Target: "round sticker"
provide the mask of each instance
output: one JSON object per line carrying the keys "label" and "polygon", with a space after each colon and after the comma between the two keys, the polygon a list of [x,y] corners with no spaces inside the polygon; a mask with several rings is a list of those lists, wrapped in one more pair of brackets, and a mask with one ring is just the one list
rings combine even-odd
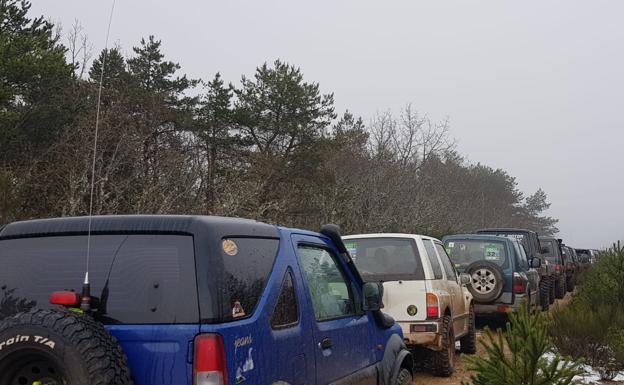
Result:
{"label": "round sticker", "polygon": [[235,256],[238,252],[238,248],[235,242],[231,240],[227,239],[223,240],[222,245],[223,251],[227,254],[231,256]]}

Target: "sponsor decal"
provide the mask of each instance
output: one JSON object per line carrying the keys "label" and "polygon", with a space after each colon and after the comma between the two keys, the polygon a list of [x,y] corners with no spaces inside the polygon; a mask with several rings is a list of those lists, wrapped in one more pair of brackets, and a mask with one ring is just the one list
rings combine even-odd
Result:
{"label": "sponsor decal", "polygon": [[224,239],[222,242],[222,248],[223,250],[227,255],[234,256],[238,254],[238,248],[237,244],[233,241],[228,239]]}
{"label": "sponsor decal", "polygon": [[253,343],[253,339],[251,335],[249,335],[247,336],[235,339],[235,348],[237,349],[245,346],[250,345]]}

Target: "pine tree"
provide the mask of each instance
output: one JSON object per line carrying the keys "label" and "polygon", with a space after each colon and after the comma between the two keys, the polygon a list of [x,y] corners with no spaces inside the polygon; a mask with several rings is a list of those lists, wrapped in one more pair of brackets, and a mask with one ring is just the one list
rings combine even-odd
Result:
{"label": "pine tree", "polygon": [[238,98],[236,105],[237,119],[240,128],[253,142],[261,154],[280,156],[286,159],[301,147],[310,146],[320,137],[334,118],[333,94],[321,95],[318,84],[305,82],[301,69],[276,59],[272,68],[265,63],[257,69],[253,80],[242,76],[242,87],[235,92]]}
{"label": "pine tree", "polygon": [[126,67],[126,63],[125,59],[121,53],[119,48],[104,49],[97,58],[93,62],[89,72],[89,79],[94,83],[99,84],[101,76],[102,66],[103,61],[105,60],[105,70],[103,75],[102,84],[104,89],[118,89],[127,84],[130,79],[129,74]]}
{"label": "pine tree", "polygon": [[230,162],[236,163],[233,157],[241,156],[240,150],[242,142],[240,135],[233,132],[232,125],[233,114],[232,107],[233,88],[231,84],[226,85],[218,72],[212,81],[205,85],[205,94],[201,96],[196,113],[196,130],[205,159],[206,168],[205,177],[205,205],[207,213],[213,213],[217,198],[218,184],[218,179],[223,176],[228,158]]}
{"label": "pine tree", "polygon": [[[547,335],[547,327],[541,313],[530,314],[525,304],[518,313],[509,315],[510,319],[505,332],[500,329],[495,333],[487,329],[486,340],[481,342],[486,352],[486,357],[482,358],[477,356],[469,357],[470,363],[469,370],[476,372],[471,378],[471,385],[568,385],[574,383],[574,377],[583,373],[578,363],[567,361],[553,351],[553,347]],[[550,359],[545,356],[550,353]]]}
{"label": "pine tree", "polygon": [[65,93],[66,89],[72,82],[72,69],[65,59],[65,48],[58,41],[58,37],[54,32],[54,26],[42,17],[29,18],[28,13],[31,5],[28,1],[8,0],[0,0],[0,156],[4,165],[25,163],[30,155],[34,155],[53,140],[65,124],[71,120],[71,100]]}

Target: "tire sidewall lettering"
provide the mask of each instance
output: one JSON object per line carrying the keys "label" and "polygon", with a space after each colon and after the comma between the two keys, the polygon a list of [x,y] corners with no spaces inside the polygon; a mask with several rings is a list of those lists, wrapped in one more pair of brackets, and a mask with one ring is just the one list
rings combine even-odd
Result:
{"label": "tire sidewall lettering", "polygon": [[51,338],[39,335],[32,334],[28,334],[24,335],[17,334],[10,337],[0,337],[0,352],[9,348],[20,345],[25,344],[35,345],[41,347],[46,347],[54,351],[58,344],[58,343]]}

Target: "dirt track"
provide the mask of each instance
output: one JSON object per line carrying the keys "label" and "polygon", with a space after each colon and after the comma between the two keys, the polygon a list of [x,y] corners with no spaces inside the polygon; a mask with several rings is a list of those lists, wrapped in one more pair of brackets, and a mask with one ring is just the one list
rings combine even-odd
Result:
{"label": "dirt track", "polygon": [[[468,363],[465,357],[458,353],[456,357],[455,367],[455,371],[453,376],[446,378],[435,377],[426,371],[418,371],[414,377],[414,385],[441,385],[460,384],[462,381],[469,382],[471,372],[467,370]],[[477,327],[480,329],[477,333],[477,338],[479,342],[483,337],[482,329],[486,326],[492,329],[505,326],[505,322],[498,320],[477,320]],[[568,293],[563,299],[557,300],[553,306],[566,304],[571,298],[571,294]],[[482,357],[485,353],[484,348],[478,342],[477,355]]]}

